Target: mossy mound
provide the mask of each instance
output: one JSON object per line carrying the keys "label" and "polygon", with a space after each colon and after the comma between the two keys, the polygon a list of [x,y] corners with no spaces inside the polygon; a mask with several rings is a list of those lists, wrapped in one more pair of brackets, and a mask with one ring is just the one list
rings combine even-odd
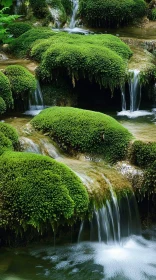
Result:
{"label": "mossy mound", "polygon": [[92,82],[98,83],[100,86],[109,87],[113,90],[117,86],[123,84],[126,77],[127,61],[132,55],[131,49],[118,38],[112,35],[95,35],[85,36],[73,34],[61,33],[55,33],[46,29],[39,28],[37,29],[32,29],[19,37],[11,45],[11,49],[15,54],[31,56],[34,60],[41,62],[37,73],[40,79],[46,81],[51,82],[51,80],[57,80],[61,76],[65,77],[69,76],[74,87],[77,79],[87,79]]}
{"label": "mossy mound", "polygon": [[56,35],[49,39],[40,41],[39,44],[34,43],[31,53],[32,58],[38,60],[36,61],[41,61],[38,71],[38,75],[41,79],[52,80],[57,80],[59,76],[69,76],[72,82],[73,86],[75,86],[76,80],[83,79],[87,79],[91,82],[97,83],[102,87],[109,87],[113,90],[115,86],[122,84],[125,78],[126,74],[126,62],[132,54],[128,46],[127,46],[117,38],[111,35],[92,35],[88,36],[74,35],[65,34],[60,37],[60,34]]}
{"label": "mossy mound", "polygon": [[127,148],[132,137],[128,130],[121,126],[117,121],[110,117],[101,113],[94,112],[68,107],[53,107],[44,110],[37,116],[31,121],[34,127],[45,132],[49,132],[51,137],[63,148],[69,152],[73,151],[82,152],[86,152],[90,153],[103,155],[106,160],[115,161],[124,158]]}
{"label": "mossy mound", "polygon": [[[11,89],[10,83],[8,78],[0,71],[0,96],[5,102],[7,108],[11,108],[13,105],[13,101]],[[4,102],[3,104],[3,109],[4,107]]]}
{"label": "mossy mound", "polygon": [[131,151],[131,161],[136,165],[142,168],[147,168],[156,161],[156,144],[155,142],[151,142],[147,143],[140,141],[136,141],[132,144]]}
{"label": "mossy mound", "polygon": [[45,28],[41,28],[41,27],[39,28],[33,28],[30,30],[29,30],[23,34],[18,38],[13,41],[10,45],[10,51],[14,53],[15,55],[19,57],[23,57],[27,55],[29,52],[33,43],[37,40],[42,39],[46,39],[55,34],[51,29]]}
{"label": "mossy mound", "polygon": [[10,140],[13,146],[16,147],[18,143],[18,135],[16,130],[15,129],[15,128],[8,124],[0,122],[0,133],[1,131],[4,135],[6,137]]}
{"label": "mossy mound", "polygon": [[56,161],[45,156],[37,155],[29,153],[8,152],[1,156],[0,165],[0,183],[1,201],[0,208],[1,216],[0,227],[5,229],[14,230],[17,234],[31,228],[37,229],[39,233],[46,231],[48,227],[53,227],[54,230],[60,224],[69,223],[74,223],[77,218],[82,218],[88,208],[88,196],[86,190],[77,176],[68,168],[63,164],[56,162]]}
{"label": "mossy mound", "polygon": [[37,85],[36,81],[35,76],[30,73],[27,69],[22,66],[16,65],[10,65],[12,66],[8,66],[5,70],[5,74],[9,80],[10,82],[12,92],[14,100],[16,101],[18,100],[22,101],[27,104],[30,96],[34,93],[35,90]]}
{"label": "mossy mound", "polygon": [[79,11],[80,16],[87,25],[94,27],[115,26],[127,24],[135,19],[142,17],[146,14],[147,5],[145,1],[143,0],[80,0],[80,4]]}
{"label": "mossy mound", "polygon": [[0,131],[0,155],[1,155],[7,150],[13,150],[12,142]]}
{"label": "mossy mound", "polygon": [[31,29],[32,28],[30,24],[23,22],[17,22],[10,24],[8,28],[9,31],[11,35],[13,35],[14,38],[18,38],[20,36],[24,33]]}

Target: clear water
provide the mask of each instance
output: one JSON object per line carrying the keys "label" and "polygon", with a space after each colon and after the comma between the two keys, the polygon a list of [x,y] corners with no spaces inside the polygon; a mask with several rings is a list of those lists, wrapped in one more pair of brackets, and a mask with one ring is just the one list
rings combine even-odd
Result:
{"label": "clear water", "polygon": [[78,244],[73,244],[54,247],[50,245],[48,246],[32,247],[24,249],[1,250],[0,259],[0,279],[5,280],[63,280],[67,279],[72,280],[132,280],[156,280],[156,239],[153,234],[154,230],[153,230],[150,241],[140,236],[134,236],[124,240],[123,244],[119,245],[106,245],[105,243],[89,242],[82,242]]}

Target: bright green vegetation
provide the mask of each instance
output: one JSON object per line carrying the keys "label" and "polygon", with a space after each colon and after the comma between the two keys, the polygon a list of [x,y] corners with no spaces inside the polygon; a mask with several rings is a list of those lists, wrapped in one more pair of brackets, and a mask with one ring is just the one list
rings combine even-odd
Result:
{"label": "bright green vegetation", "polygon": [[42,39],[46,39],[55,34],[51,29],[45,28],[32,28],[32,29],[28,31],[23,34],[18,38],[11,43],[10,47],[10,51],[14,53],[17,56],[22,57],[28,55],[31,48],[33,44],[36,40]]}
{"label": "bright green vegetation", "polygon": [[27,103],[29,98],[31,94],[33,94],[36,88],[36,81],[35,76],[30,73],[27,69],[21,66],[17,65],[10,65],[12,66],[8,66],[5,70],[5,74],[8,78],[10,82],[12,92],[14,100],[22,100]]}
{"label": "bright green vegetation", "polygon": [[132,145],[131,151],[131,155],[132,161],[133,163],[140,167],[145,168],[149,167],[155,160],[156,162],[156,143],[154,142],[145,143],[141,141],[135,141]]}
{"label": "bright green vegetation", "polygon": [[139,188],[136,188],[136,193],[139,198],[143,199],[145,196],[149,198],[149,196],[150,196],[152,200],[156,192],[156,142],[151,142],[147,143],[140,141],[136,141],[132,144],[131,151],[131,159],[132,163],[140,167],[144,170],[144,176],[142,179],[142,183],[141,183]]}
{"label": "bright green vegetation", "polygon": [[23,22],[16,22],[11,24],[10,24],[8,28],[8,29],[10,33],[11,34],[12,34],[14,38],[17,38],[18,37],[32,28],[30,24]]}
{"label": "bright green vegetation", "polygon": [[10,150],[12,150],[17,147],[18,141],[18,135],[16,131],[11,125],[0,122],[0,155],[2,155],[5,151]]}
{"label": "bright green vegetation", "polygon": [[29,153],[11,152],[7,152],[1,156],[0,165],[0,191],[1,195],[0,214],[1,212],[0,228],[7,230],[11,230],[18,235],[30,230],[33,238],[33,233],[37,235],[47,231],[50,228],[56,229],[58,225],[66,223],[69,224],[75,222],[77,218],[82,218],[88,208],[88,204],[89,202],[86,190],[77,176],[68,168],[63,164],[59,163],[48,157]]}
{"label": "bright green vegetation", "polygon": [[13,146],[16,147],[18,143],[18,135],[16,130],[11,125],[4,123],[0,122],[0,132],[4,134],[4,136],[8,138],[12,143]]}
{"label": "bright green vegetation", "polygon": [[7,150],[13,150],[13,147],[11,142],[0,130],[0,155],[1,155]]}
{"label": "bright green vegetation", "polygon": [[4,113],[5,109],[7,108],[11,108],[13,105],[13,101],[11,89],[10,83],[8,78],[0,71],[0,99],[1,97],[0,102],[0,114]]}
{"label": "bright green vegetation", "polygon": [[127,24],[135,19],[142,17],[146,14],[146,2],[143,0],[80,0],[80,5],[79,12],[80,16],[87,25],[95,27],[111,26],[115,26]]}
{"label": "bright green vegetation", "polygon": [[117,37],[110,35],[94,35],[86,36],[63,33],[55,33],[47,29],[40,28],[36,29],[32,29],[19,37],[11,45],[11,50],[16,54],[18,53],[20,56],[29,55],[37,61],[41,62],[38,71],[39,79],[48,81],[55,80],[62,76],[69,76],[74,87],[77,79],[86,79],[98,83],[100,86],[109,87],[113,90],[115,86],[117,86],[123,83],[126,76],[127,61],[132,54],[131,49]]}
{"label": "bright green vegetation", "polygon": [[132,137],[128,130],[121,126],[117,121],[110,117],[101,113],[68,107],[53,107],[43,110],[38,116],[34,117],[31,122],[34,127],[45,132],[49,132],[51,137],[64,149],[71,153],[72,151],[80,152],[84,152],[102,155],[106,160],[115,161],[124,158],[127,148]]}

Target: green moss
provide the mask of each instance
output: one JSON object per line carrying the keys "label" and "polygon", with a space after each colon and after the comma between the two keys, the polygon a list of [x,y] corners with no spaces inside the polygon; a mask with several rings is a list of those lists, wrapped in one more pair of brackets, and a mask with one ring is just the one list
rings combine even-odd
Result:
{"label": "green moss", "polygon": [[13,101],[11,89],[10,83],[8,78],[0,71],[0,97],[4,99],[2,100],[4,100],[7,107],[8,108],[12,107],[13,105]]}
{"label": "green moss", "polygon": [[15,129],[15,128],[8,124],[0,122],[0,133],[1,131],[4,135],[6,137],[11,141],[13,146],[14,146],[15,148],[18,143],[18,135],[16,130]]}
{"label": "green moss", "polygon": [[0,114],[3,114],[6,110],[6,104],[2,97],[0,97]]}
{"label": "green moss", "polygon": [[13,230],[18,234],[18,229],[22,232],[32,228],[36,228],[40,234],[47,229],[48,225],[50,225],[55,229],[57,225],[66,223],[75,222],[77,218],[82,218],[88,207],[88,196],[86,191],[80,180],[78,178],[71,170],[64,165],[55,161],[45,156],[37,155],[29,153],[9,153],[4,154],[1,158],[0,163],[0,184],[1,202],[0,206],[1,216],[0,227],[3,228]]}
{"label": "green moss", "polygon": [[30,30],[21,35],[21,36],[13,41],[10,45],[10,51],[14,53],[15,55],[19,57],[23,57],[30,53],[29,52],[33,43],[37,40],[42,39],[46,39],[55,34],[51,29],[45,28],[41,28],[42,27],[38,28],[33,28]]}
{"label": "green moss", "polygon": [[8,28],[8,29],[10,33],[11,34],[12,34],[14,38],[17,38],[18,37],[32,28],[30,24],[23,22],[16,22],[11,24],[10,24]]}
{"label": "green moss", "polygon": [[81,152],[86,152],[103,155],[106,160],[115,161],[124,158],[129,142],[132,137],[128,130],[122,127],[117,121],[110,117],[101,113],[66,107],[53,107],[44,110],[37,116],[31,121],[34,127],[45,132],[50,132],[50,136],[56,141],[58,142],[60,146],[70,152],[74,151]]}
{"label": "green moss", "polygon": [[11,85],[11,88],[14,100],[21,100],[29,102],[28,101],[28,100],[31,94],[33,94],[36,88],[36,81],[35,76],[30,73],[27,69],[22,66],[16,65],[12,65],[7,67],[6,66],[5,73],[9,80]]}
{"label": "green moss", "polygon": [[132,144],[131,151],[131,161],[135,164],[139,166],[139,167],[146,168],[152,164],[156,159],[156,143],[154,142],[145,143],[141,141],[136,141]]}
{"label": "green moss", "polygon": [[13,150],[13,147],[11,142],[0,130],[0,155],[1,155],[7,150]]}
{"label": "green moss", "polygon": [[80,16],[83,20],[86,23],[90,26],[98,27],[109,26],[117,26],[122,24],[126,24],[134,20],[144,16],[146,13],[146,2],[143,0],[104,0],[106,1],[100,0],[80,0],[80,5],[79,10]]}
{"label": "green moss", "polygon": [[[88,43],[84,40],[83,44],[75,41],[75,45],[73,40],[72,44],[66,43],[61,40],[61,43],[55,43],[49,47],[43,56],[42,62],[39,68],[38,74],[41,79],[45,79],[49,80],[56,79],[61,75],[65,76],[68,75],[72,82],[73,86],[75,86],[76,80],[83,79],[84,78],[97,83],[102,87],[109,87],[113,90],[115,86],[122,84],[125,78],[126,64],[120,55],[117,54],[117,52],[113,51],[109,48],[104,46],[103,47],[93,44]],[[32,52],[33,56],[35,54]]]}

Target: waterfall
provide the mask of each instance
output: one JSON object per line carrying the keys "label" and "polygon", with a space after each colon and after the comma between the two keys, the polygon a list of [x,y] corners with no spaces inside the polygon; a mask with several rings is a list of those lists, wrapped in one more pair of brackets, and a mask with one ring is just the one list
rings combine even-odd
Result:
{"label": "waterfall", "polygon": [[129,71],[133,73],[133,78],[130,82],[129,84],[130,98],[130,111],[133,112],[139,110],[140,103],[141,99],[141,87],[139,83],[139,75],[140,71],[138,70],[131,70]]}
{"label": "waterfall", "polygon": [[73,10],[71,19],[69,27],[71,28],[69,29],[71,29],[75,28],[76,22],[76,17],[79,6],[79,0],[72,0],[73,6]]}
{"label": "waterfall", "polygon": [[[139,75],[140,71],[138,70],[129,70],[130,73],[132,73],[132,77],[129,83],[129,87],[130,101],[130,112],[138,111],[140,106],[141,98],[141,85],[139,83]],[[123,86],[121,86],[121,97],[122,107],[122,111],[126,111],[126,106],[125,91],[125,87]]]}
{"label": "waterfall", "polygon": [[106,201],[100,209],[94,209],[91,221],[82,221],[80,228],[78,241],[88,240],[92,241],[105,242],[106,244],[110,244],[114,243],[117,244],[121,244],[125,238],[130,236],[134,234],[139,235],[141,231],[140,228],[140,224],[136,201],[134,195],[135,194],[126,195],[118,201],[117,197],[114,191],[110,182],[105,178],[109,184],[110,188],[110,199]]}
{"label": "waterfall", "polygon": [[39,113],[40,111],[44,109],[44,106],[42,93],[41,88],[38,80],[37,82],[37,86],[35,91],[33,95],[30,97],[29,102],[29,110],[24,113],[24,114],[29,115],[35,115]]}

